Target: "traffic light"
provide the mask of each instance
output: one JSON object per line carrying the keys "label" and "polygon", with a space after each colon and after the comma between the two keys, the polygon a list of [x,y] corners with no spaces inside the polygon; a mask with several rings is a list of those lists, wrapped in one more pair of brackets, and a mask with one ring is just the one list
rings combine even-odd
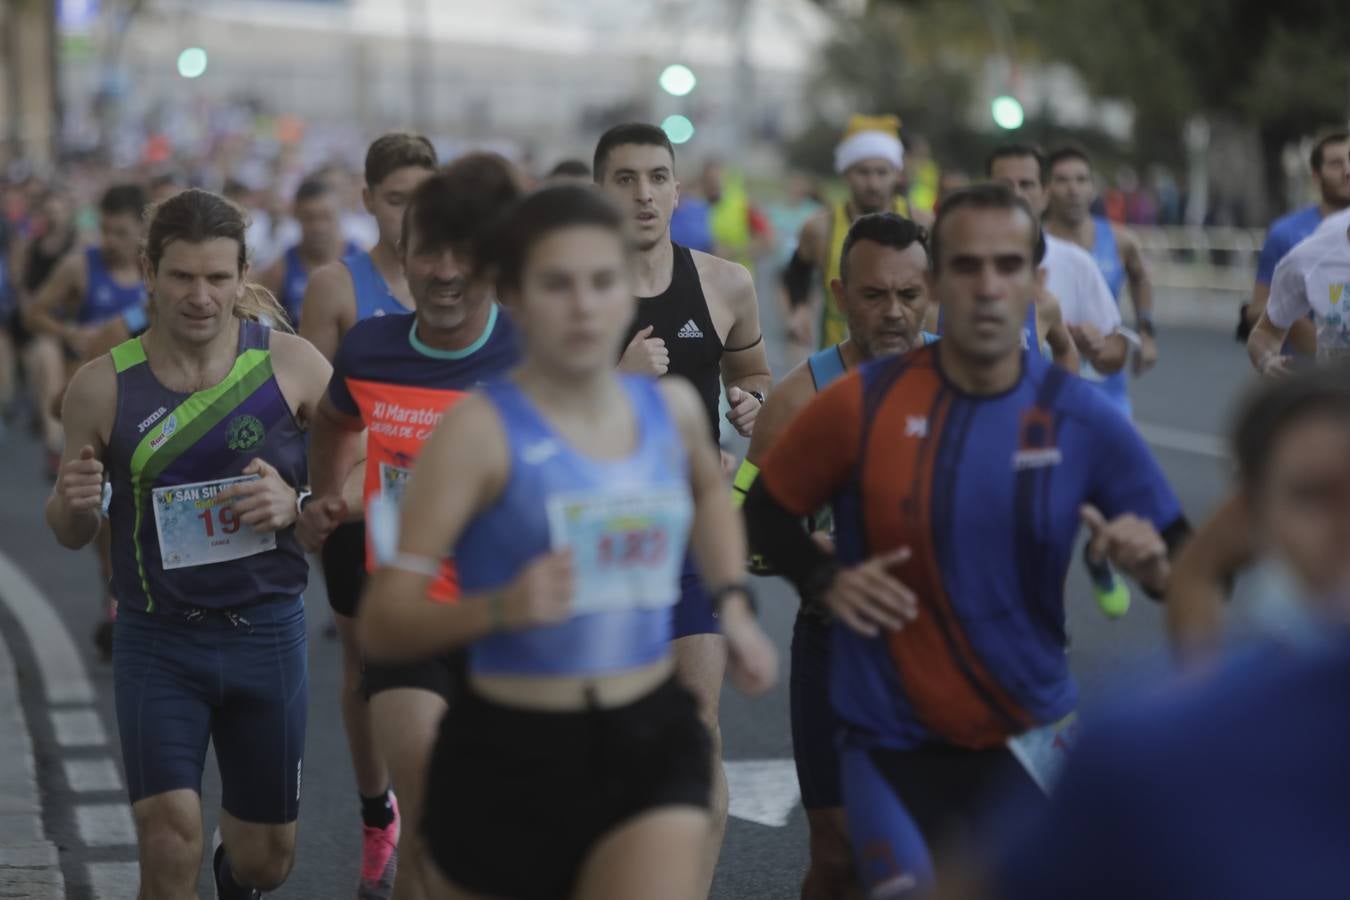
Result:
{"label": "traffic light", "polygon": [[1002,95],[993,100],[991,106],[992,117],[997,126],[1005,130],[1016,130],[1023,125],[1025,118],[1023,107],[1017,99],[1008,95]]}
{"label": "traffic light", "polygon": [[697,84],[697,79],[693,71],[688,67],[682,64],[671,64],[662,71],[659,80],[659,85],[664,91],[673,96],[680,97],[686,96],[693,91]]}
{"label": "traffic light", "polygon": [[196,79],[205,73],[208,63],[208,57],[206,51],[199,47],[188,47],[179,54],[177,62],[178,73],[185,79]]}
{"label": "traffic light", "polygon": [[693,137],[695,130],[693,123],[684,115],[676,114],[667,117],[662,123],[662,129],[673,144],[677,145],[686,143]]}

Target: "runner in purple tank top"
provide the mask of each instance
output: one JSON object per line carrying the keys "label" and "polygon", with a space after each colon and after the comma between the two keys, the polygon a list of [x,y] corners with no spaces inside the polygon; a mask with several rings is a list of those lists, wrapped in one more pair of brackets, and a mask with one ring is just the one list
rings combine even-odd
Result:
{"label": "runner in purple tank top", "polygon": [[87,545],[101,529],[105,484],[110,482],[113,579],[121,603],[112,646],[118,727],[139,843],[141,896],[194,896],[203,848],[201,786],[207,744],[214,744],[222,788],[219,836],[213,856],[217,898],[252,899],[284,883],[294,857],[307,708],[307,668],[303,598],[309,568],[293,530],[307,476],[304,438],[332,369],[309,343],[262,324],[285,319],[268,292],[246,282],[245,213],[224,198],[190,189],[155,208],[143,261],[153,306],[151,328],[83,367],[71,382],[63,407],[64,462],[46,517],[58,541],[72,549]]}

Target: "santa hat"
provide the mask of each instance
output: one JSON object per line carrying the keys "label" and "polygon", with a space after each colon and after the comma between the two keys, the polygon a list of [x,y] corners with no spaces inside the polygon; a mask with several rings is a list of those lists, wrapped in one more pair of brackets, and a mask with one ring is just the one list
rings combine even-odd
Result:
{"label": "santa hat", "polygon": [[900,119],[893,115],[875,116],[855,115],[850,119],[842,139],[835,152],[835,169],[837,174],[842,174],[853,165],[865,159],[883,159],[900,169],[903,161],[903,148],[899,137]]}

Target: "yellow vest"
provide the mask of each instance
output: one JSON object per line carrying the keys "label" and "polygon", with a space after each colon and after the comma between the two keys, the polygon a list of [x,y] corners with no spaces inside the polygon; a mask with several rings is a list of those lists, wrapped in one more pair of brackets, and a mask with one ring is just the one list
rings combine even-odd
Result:
{"label": "yellow vest", "polygon": [[[839,270],[843,247],[848,231],[852,224],[847,211],[847,204],[839,203],[833,207],[833,212],[828,254],[822,269],[824,276],[824,300],[818,333],[818,348],[823,349],[841,342],[848,336],[847,319],[837,306],[830,286],[832,281],[839,277]],[[904,197],[896,197],[893,212],[906,217],[910,216],[910,205]]]}
{"label": "yellow vest", "polygon": [[710,230],[718,251],[725,253],[732,260],[752,269],[752,262],[749,251],[752,237],[749,224],[750,202],[743,180],[739,175],[731,175],[726,178],[722,195],[719,200],[710,210]]}

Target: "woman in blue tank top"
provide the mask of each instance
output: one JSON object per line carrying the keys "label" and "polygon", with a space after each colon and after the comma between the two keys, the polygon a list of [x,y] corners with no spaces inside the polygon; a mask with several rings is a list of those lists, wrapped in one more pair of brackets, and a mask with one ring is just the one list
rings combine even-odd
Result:
{"label": "woman in blue tank top", "polygon": [[[421,831],[436,871],[435,897],[610,898],[698,896],[709,826],[710,745],[692,697],[671,676],[669,607],[678,599],[680,566],[694,520],[695,554],[720,604],[734,680],[750,693],[766,690],[775,678],[775,652],[755,620],[744,574],[745,536],[725,490],[701,405],[689,385],[620,375],[613,368],[634,303],[620,213],[587,187],[558,186],[531,195],[515,210],[495,246],[470,256],[496,260],[499,296],[519,327],[524,361],[509,379],[490,385],[450,409],[420,456],[404,498],[397,556],[374,574],[362,606],[361,636],[369,656],[382,660],[416,659],[466,644],[470,655],[467,690],[446,715],[432,756]],[[453,548],[463,597],[453,605],[427,603],[425,589]]]}

